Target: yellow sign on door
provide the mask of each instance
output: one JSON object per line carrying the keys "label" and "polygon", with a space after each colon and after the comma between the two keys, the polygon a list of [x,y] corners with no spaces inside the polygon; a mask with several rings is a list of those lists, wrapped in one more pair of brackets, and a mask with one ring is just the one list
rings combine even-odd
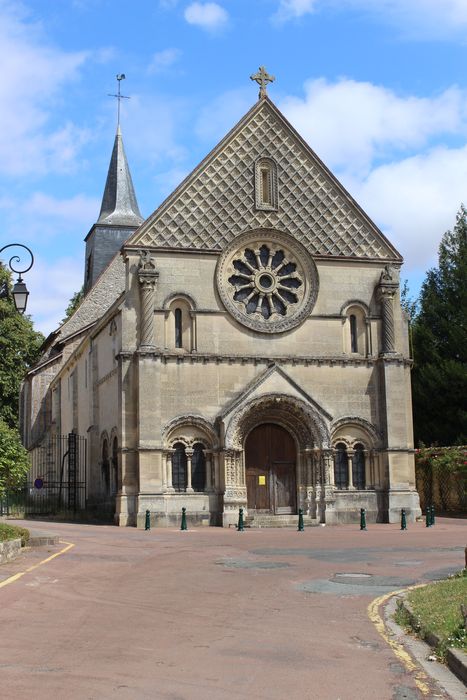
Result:
{"label": "yellow sign on door", "polygon": [[258,484],[261,485],[266,485],[266,479],[265,475],[259,475],[258,478]]}

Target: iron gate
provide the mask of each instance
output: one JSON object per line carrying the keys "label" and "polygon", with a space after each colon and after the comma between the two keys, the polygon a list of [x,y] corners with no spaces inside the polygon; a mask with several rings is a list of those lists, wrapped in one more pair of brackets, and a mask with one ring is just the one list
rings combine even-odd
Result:
{"label": "iron gate", "polygon": [[33,449],[31,453],[31,467],[25,492],[24,504],[25,514],[39,514],[75,513],[86,508],[86,438],[73,432],[63,436],[53,436],[39,446]]}

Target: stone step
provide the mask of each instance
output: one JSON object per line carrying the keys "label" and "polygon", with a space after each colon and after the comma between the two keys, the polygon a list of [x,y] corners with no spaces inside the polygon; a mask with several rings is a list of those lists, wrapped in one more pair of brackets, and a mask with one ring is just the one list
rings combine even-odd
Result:
{"label": "stone step", "polygon": [[[265,528],[298,527],[298,515],[294,514],[280,515],[257,514],[246,516],[244,522],[244,526],[250,528]],[[304,527],[308,527],[315,526],[319,524],[316,519],[312,518],[309,516],[303,516]]]}

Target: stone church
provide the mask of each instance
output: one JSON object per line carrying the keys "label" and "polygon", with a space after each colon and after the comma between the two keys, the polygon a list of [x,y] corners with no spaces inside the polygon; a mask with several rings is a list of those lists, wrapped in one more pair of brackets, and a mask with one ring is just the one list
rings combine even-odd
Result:
{"label": "stone church", "polygon": [[241,506],[251,527],[293,524],[301,507],[309,524],[357,522],[363,507],[370,522],[397,522],[404,507],[410,520],[421,514],[415,488],[408,332],[399,297],[401,256],[266,95],[268,76],[262,68],[253,78],[260,84],[259,100],[166,200],[145,221],[140,214],[119,128],[116,135],[100,215],[86,237],[84,298],[74,314],[47,339],[42,358],[25,379],[22,394],[22,427],[24,441],[33,456],[53,435],[75,434],[84,440],[86,468],[85,508],[91,512],[109,511],[117,525],[142,525],[148,508],[155,526],[178,526],[183,506],[190,524],[226,526],[236,523]]}

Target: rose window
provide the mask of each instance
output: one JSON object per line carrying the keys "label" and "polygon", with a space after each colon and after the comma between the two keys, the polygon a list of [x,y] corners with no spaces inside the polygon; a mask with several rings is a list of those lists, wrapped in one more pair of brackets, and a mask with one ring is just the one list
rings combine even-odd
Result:
{"label": "rose window", "polygon": [[281,332],[300,324],[310,312],[315,302],[318,289],[318,275],[313,260],[302,244],[285,233],[268,229],[262,229],[242,234],[234,239],[220,257],[217,268],[217,285],[223,304],[236,320],[248,327],[260,332],[271,333]]}
{"label": "rose window", "polygon": [[304,285],[297,271],[297,264],[289,260],[283,250],[263,244],[257,251],[247,247],[240,257],[236,259],[232,263],[236,273],[229,277],[228,281],[235,289],[233,300],[244,303],[246,314],[253,314],[259,313],[265,319],[269,319],[272,315],[286,316],[288,305],[296,304],[299,300],[298,289]]}

